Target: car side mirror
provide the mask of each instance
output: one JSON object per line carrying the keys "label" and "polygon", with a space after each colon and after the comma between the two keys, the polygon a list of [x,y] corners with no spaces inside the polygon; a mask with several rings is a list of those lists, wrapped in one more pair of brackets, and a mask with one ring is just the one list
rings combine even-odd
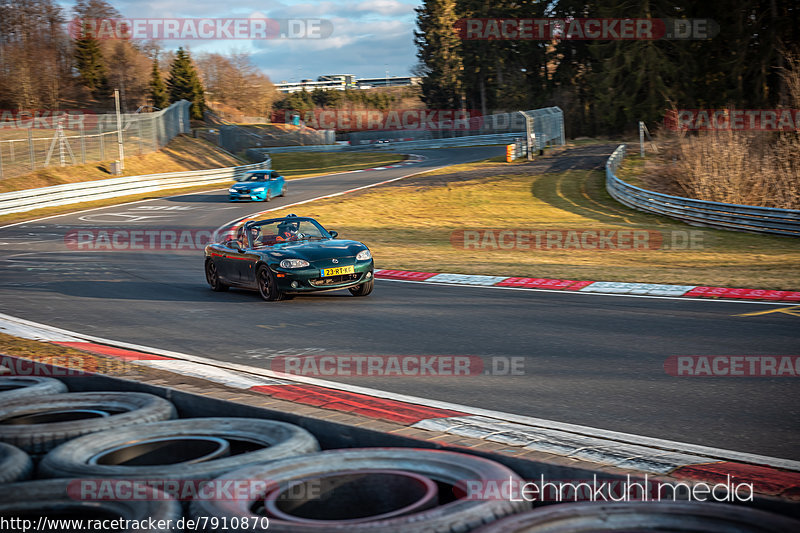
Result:
{"label": "car side mirror", "polygon": [[329,233],[331,236],[331,237],[335,239],[339,235],[337,231],[330,230]]}

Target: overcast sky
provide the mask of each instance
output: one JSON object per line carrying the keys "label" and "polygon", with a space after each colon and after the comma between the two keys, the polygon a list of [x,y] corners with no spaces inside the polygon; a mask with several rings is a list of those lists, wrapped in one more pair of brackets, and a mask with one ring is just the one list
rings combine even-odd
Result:
{"label": "overcast sky", "polygon": [[[233,50],[249,52],[254,63],[275,82],[296,81],[302,78],[314,79],[321,74],[353,74],[359,77],[385,77],[387,69],[390,76],[408,76],[416,63],[415,48],[413,44],[414,8],[419,4],[419,0],[339,0],[319,2],[296,0],[109,0],[111,4],[127,18],[243,18],[260,17],[274,19],[327,19],[332,24],[333,32],[328,39],[213,40],[162,41],[164,48],[174,49],[181,45],[188,46],[193,53],[207,51],[224,53]],[[70,15],[74,1],[62,0],[61,4]]]}

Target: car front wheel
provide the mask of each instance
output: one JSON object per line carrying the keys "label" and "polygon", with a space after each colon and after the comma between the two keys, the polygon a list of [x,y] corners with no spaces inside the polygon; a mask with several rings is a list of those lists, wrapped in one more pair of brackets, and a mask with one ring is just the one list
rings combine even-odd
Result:
{"label": "car front wheel", "polygon": [[373,290],[374,280],[370,280],[354,287],[348,289],[352,295],[357,296],[366,296],[370,294]]}
{"label": "car front wheel", "polygon": [[259,267],[256,275],[259,293],[264,300],[269,301],[277,301],[285,299],[285,294],[278,289],[275,274],[267,267],[263,265]]}

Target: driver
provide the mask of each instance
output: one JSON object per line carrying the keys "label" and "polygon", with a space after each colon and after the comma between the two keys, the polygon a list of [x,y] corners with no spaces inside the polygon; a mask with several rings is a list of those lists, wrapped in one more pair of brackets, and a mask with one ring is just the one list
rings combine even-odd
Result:
{"label": "driver", "polygon": [[254,247],[262,246],[264,244],[261,240],[261,226],[255,226],[251,228],[250,234],[251,238],[251,242],[252,242]]}
{"label": "driver", "polygon": [[296,241],[298,238],[298,224],[286,221],[282,221],[278,226],[278,236],[276,240],[278,242]]}

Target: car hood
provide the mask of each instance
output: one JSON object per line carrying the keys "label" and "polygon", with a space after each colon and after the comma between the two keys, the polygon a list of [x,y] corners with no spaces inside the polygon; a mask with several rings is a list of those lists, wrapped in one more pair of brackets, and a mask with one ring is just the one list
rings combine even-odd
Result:
{"label": "car hood", "polygon": [[338,239],[329,239],[329,240],[305,242],[293,242],[282,244],[278,244],[272,247],[272,254],[279,259],[294,258],[298,258],[313,261],[334,258],[354,256],[367,247],[358,241]]}
{"label": "car hood", "polygon": [[253,183],[247,182],[249,183],[237,183],[231,186],[235,190],[250,190],[261,187],[266,187],[270,182],[251,182]]}

